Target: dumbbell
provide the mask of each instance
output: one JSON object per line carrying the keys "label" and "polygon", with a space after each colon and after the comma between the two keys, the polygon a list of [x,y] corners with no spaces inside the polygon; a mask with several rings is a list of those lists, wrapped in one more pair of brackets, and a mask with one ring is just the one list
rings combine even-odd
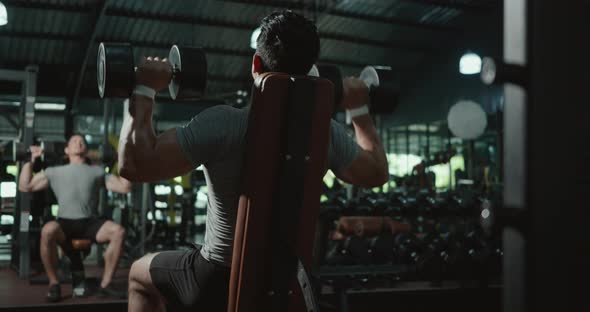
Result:
{"label": "dumbbell", "polygon": [[384,233],[373,237],[369,239],[369,243],[370,253],[372,257],[372,262],[376,264],[380,264],[393,263],[394,259],[395,251],[395,245],[394,236],[389,233]]}
{"label": "dumbbell", "polygon": [[480,76],[483,83],[487,85],[509,82],[522,86],[527,86],[528,82],[529,68],[521,65],[511,64],[497,61],[490,57],[484,57],[482,60],[482,64]]}
{"label": "dumbbell", "polygon": [[[376,114],[387,114],[393,112],[397,105],[397,96],[399,93],[399,85],[394,78],[394,74],[390,67],[380,66],[366,66],[361,72],[359,77],[367,86],[369,90],[370,101],[369,106],[370,112]],[[340,102],[341,104],[343,93],[343,88],[342,75],[338,67],[330,64],[314,64],[310,71],[310,75],[316,74],[320,77],[330,80],[334,85],[334,111],[341,111]]]}
{"label": "dumbbell", "polygon": [[[136,68],[134,64],[132,45],[124,43],[106,43],[102,42],[99,46],[97,58],[97,81],[99,94],[101,98],[106,97],[130,97],[136,84],[135,79],[135,72]],[[172,99],[195,99],[202,96],[206,87],[207,69],[207,65],[205,53],[201,48],[189,47],[180,47],[173,44],[168,56],[168,61],[172,68],[172,78],[169,84],[169,93]]]}
{"label": "dumbbell", "polygon": [[446,255],[446,251],[441,240],[435,238],[424,245],[424,249],[419,252],[414,259],[417,267],[418,276],[424,279],[430,279],[436,281],[441,281],[445,268],[444,258]]}
{"label": "dumbbell", "polygon": [[371,260],[371,250],[369,242],[365,237],[358,236],[354,235],[351,235],[346,237],[343,241],[340,249],[341,253],[350,255],[354,262],[354,264],[369,264]]}
{"label": "dumbbell", "polygon": [[365,204],[370,207],[372,208],[371,211],[371,215],[376,216],[384,216],[389,203],[388,199],[383,196],[379,194],[371,193],[373,194],[367,194],[361,198],[361,203]]}
{"label": "dumbbell", "polygon": [[412,233],[402,233],[394,236],[395,253],[394,257],[397,264],[415,264],[416,257],[420,253],[422,248],[420,240]]}
{"label": "dumbbell", "polygon": [[[42,148],[43,152],[40,157],[40,160],[44,162],[49,159],[56,159],[59,154],[64,151],[65,144],[61,142],[46,142],[42,141],[39,146]],[[12,148],[12,161],[25,161],[31,158],[31,154],[30,147],[20,142],[14,141]]]}

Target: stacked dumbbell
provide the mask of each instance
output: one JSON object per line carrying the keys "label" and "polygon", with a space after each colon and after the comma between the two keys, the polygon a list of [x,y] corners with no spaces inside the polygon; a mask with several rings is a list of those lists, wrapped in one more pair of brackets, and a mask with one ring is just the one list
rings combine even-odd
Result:
{"label": "stacked dumbbell", "polygon": [[[416,269],[414,275],[405,275],[404,278],[435,281],[450,280],[487,280],[491,277],[499,277],[502,252],[500,244],[491,242],[485,235],[478,218],[473,216],[473,211],[480,211],[482,203],[491,200],[482,195],[453,193],[445,194],[435,194],[427,192],[404,192],[398,191],[385,194],[380,193],[359,195],[353,200],[347,200],[343,197],[331,200],[329,224],[337,224],[337,235],[332,235],[325,264],[336,265],[378,265],[383,264],[408,265]],[[412,232],[394,233],[380,232],[367,235],[367,224],[360,222],[350,224],[351,220],[379,220],[379,217],[411,225]]]}
{"label": "stacked dumbbell", "polygon": [[390,264],[394,263],[395,247],[395,237],[401,233],[408,233],[411,229],[410,225],[398,222],[386,217],[373,217],[369,216],[353,217],[340,217],[336,223],[336,227],[331,234],[331,239],[326,257],[326,263],[334,265],[346,265]]}
{"label": "stacked dumbbell", "polygon": [[[100,97],[130,97],[136,85],[135,76],[136,67],[134,60],[133,48],[130,44],[120,43],[100,43],[97,58],[97,79],[98,89]],[[170,80],[168,90],[171,98],[182,100],[198,98],[202,96],[206,87],[207,73],[207,65],[205,53],[201,48],[187,47],[180,47],[175,45],[170,48],[168,59],[172,72],[172,79]]]}

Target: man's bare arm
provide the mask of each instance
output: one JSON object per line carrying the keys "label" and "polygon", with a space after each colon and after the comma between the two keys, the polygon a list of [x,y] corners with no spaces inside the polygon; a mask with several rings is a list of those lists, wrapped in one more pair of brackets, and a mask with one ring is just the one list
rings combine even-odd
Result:
{"label": "man's bare arm", "polygon": [[152,118],[153,100],[144,96],[136,95],[129,100],[128,114],[126,111],[120,135],[119,148],[119,171],[121,176],[131,181],[148,182],[169,179],[184,174],[193,168],[184,155],[177,140],[175,129],[169,129],[156,137],[152,124]]}
{"label": "man's bare arm", "polygon": [[33,176],[32,167],[35,160],[37,158],[42,154],[42,149],[37,146],[30,146],[31,154],[31,161],[26,163],[22,166],[19,178],[19,183],[18,187],[19,191],[24,192],[34,192],[42,190],[47,188],[49,184],[47,177],[41,172]]}
{"label": "man's bare arm", "polygon": [[108,175],[107,179],[105,184],[107,189],[113,192],[124,194],[128,193],[131,191],[132,183],[126,179],[122,177],[113,175]]}
{"label": "man's bare arm", "polygon": [[[154,99],[141,95],[133,95],[129,101],[129,105],[125,107],[124,119],[120,134],[118,154],[120,167],[119,171],[121,176],[129,180],[142,182],[164,180],[184,174],[193,168],[184,155],[177,140],[175,129],[170,129],[157,136],[152,125],[152,118]],[[137,82],[152,88],[157,91],[161,90],[166,87],[171,75],[171,69],[168,61],[148,58],[140,66],[137,71]]]}
{"label": "man's bare arm", "polygon": [[49,185],[47,177],[41,171],[33,176],[32,175],[32,165],[29,161],[24,165],[23,165],[19,179],[19,184],[18,189],[22,192],[35,192],[40,191],[46,189]]}
{"label": "man's bare arm", "polygon": [[[345,169],[340,172],[335,172],[336,176],[342,180],[348,183],[363,187],[374,187],[382,185],[388,181],[389,177],[389,171],[388,164],[384,148],[370,115],[366,114],[352,118],[357,143],[361,149],[356,159]],[[348,109],[358,107],[369,102],[368,91],[361,80],[353,78],[348,78],[343,80],[344,86],[344,96],[343,103],[344,107]]]}
{"label": "man's bare arm", "polygon": [[358,156],[348,167],[340,172],[335,173],[338,178],[348,183],[363,187],[373,187],[380,186],[387,182],[389,178],[387,158],[385,152],[378,135],[369,115],[365,115],[354,118],[353,121],[357,143],[362,148]]}

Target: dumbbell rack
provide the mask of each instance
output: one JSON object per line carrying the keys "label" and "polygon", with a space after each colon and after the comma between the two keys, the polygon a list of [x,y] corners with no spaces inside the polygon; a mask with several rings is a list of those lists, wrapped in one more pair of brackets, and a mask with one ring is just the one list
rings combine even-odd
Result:
{"label": "dumbbell rack", "polygon": [[[443,293],[451,291],[475,289],[482,290],[481,296],[497,295],[502,284],[500,276],[500,263],[495,262],[475,262],[476,258],[469,258],[470,266],[461,271],[457,271],[459,263],[444,263],[443,271],[438,272],[424,271],[422,264],[400,263],[396,260],[392,263],[381,264],[362,260],[363,264],[355,264],[348,259],[347,264],[324,260],[315,274],[321,286],[322,295],[327,296],[335,295],[338,299],[339,311],[346,311],[350,295],[364,293],[405,293],[415,291],[434,293]],[[329,232],[325,227],[331,227],[333,223],[343,215],[352,216],[388,216],[395,220],[414,220],[423,219],[421,224],[426,224],[429,220],[441,227],[436,233],[449,231],[457,226],[456,222],[463,222],[463,225],[475,224],[479,225],[480,207],[485,195],[466,190],[462,193],[434,194],[420,190],[395,191],[387,194],[372,194],[372,198],[347,200],[344,194],[332,194],[322,207],[321,212],[324,228],[320,228],[321,236],[325,236]],[[434,231],[434,225],[420,228],[419,233],[414,233],[419,241],[433,234],[428,231]],[[317,248],[326,254],[329,242],[322,242],[323,246]],[[447,250],[446,256],[452,257],[452,251]],[[486,250],[495,250],[489,244]],[[340,243],[332,243],[332,252],[335,245]],[[423,205],[431,205],[427,210]],[[490,271],[490,263],[497,263],[497,265],[492,265]],[[420,226],[414,226],[415,231]],[[448,244],[448,248],[455,246]],[[466,201],[465,196],[471,199]],[[443,224],[440,220],[448,222]],[[466,240],[461,242],[468,244]],[[405,206],[393,208],[401,205]]]}

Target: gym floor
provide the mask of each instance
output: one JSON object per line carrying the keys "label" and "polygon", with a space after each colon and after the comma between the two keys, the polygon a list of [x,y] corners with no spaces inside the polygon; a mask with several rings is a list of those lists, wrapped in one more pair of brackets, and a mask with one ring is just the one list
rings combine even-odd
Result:
{"label": "gym floor", "polygon": [[[127,301],[121,300],[95,297],[91,295],[85,298],[72,298],[72,289],[71,284],[61,283],[62,301],[55,303],[48,303],[45,299],[48,287],[46,284],[31,284],[29,279],[19,279],[17,273],[13,270],[7,267],[3,267],[0,271],[0,310],[21,311],[28,309],[33,309],[37,311],[41,308],[46,311],[55,309],[61,311],[69,309],[76,311],[84,310],[86,312],[99,306],[98,304],[109,304],[109,311],[113,312],[123,308],[121,311],[126,311]],[[97,266],[86,266],[85,270],[88,283],[91,288],[96,288],[102,272]],[[127,283],[128,269],[118,269],[113,280],[113,285],[118,289],[123,290],[127,288]]]}
{"label": "gym floor", "polygon": [[[400,282],[390,287],[377,287],[370,289],[362,289],[355,286],[345,290],[328,286],[324,286],[321,291],[320,302],[321,311],[379,311],[392,309],[408,311],[425,311],[444,306],[454,306],[454,312],[465,311],[473,311],[474,307],[479,311],[500,311],[501,284],[493,284],[486,287],[481,287],[472,283],[461,283],[454,281],[447,281],[438,285],[434,285],[426,281],[416,281],[414,282]],[[19,279],[15,271],[3,265],[0,271],[0,311],[83,311],[87,312],[98,311],[105,312],[127,311],[127,300],[97,298],[91,295],[85,298],[72,298],[72,291],[71,284],[61,283],[62,299],[59,303],[48,303],[45,299],[47,284],[31,284],[29,279]],[[89,287],[95,289],[102,271],[99,267],[93,264],[87,265],[85,270]],[[128,268],[118,269],[112,284],[118,289],[126,289],[127,285]],[[43,277],[35,274],[32,278]]]}

